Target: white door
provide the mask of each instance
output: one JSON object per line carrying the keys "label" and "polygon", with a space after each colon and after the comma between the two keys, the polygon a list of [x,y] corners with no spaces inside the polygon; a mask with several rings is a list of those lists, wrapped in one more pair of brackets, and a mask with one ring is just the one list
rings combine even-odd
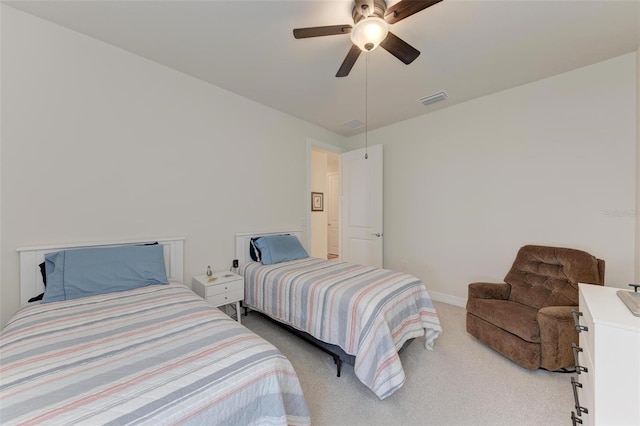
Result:
{"label": "white door", "polygon": [[341,154],[342,210],[342,218],[341,223],[342,229],[341,260],[381,268],[383,264],[383,156],[382,145],[376,145],[368,148],[368,159],[365,159],[365,148]]}
{"label": "white door", "polygon": [[339,173],[329,173],[327,178],[328,180],[327,188],[328,192],[328,253],[331,255],[338,256],[339,252],[339,211],[340,189],[340,182]]}

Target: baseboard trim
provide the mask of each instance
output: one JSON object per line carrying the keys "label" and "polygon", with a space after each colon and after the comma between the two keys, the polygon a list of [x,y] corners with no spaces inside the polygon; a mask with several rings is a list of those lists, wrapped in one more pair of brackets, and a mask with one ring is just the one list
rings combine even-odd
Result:
{"label": "baseboard trim", "polygon": [[429,290],[429,294],[433,300],[440,302],[446,303],[452,305],[462,307],[466,307],[467,299],[460,297],[434,291]]}

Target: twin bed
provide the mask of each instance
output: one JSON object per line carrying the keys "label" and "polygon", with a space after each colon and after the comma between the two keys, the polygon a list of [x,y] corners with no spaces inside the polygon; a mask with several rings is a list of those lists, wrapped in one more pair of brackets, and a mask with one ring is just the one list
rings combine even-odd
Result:
{"label": "twin bed", "polygon": [[[31,303],[21,308],[1,332],[0,339],[0,421],[3,425],[30,424],[310,424],[309,414],[296,373],[287,359],[272,345],[209,305],[182,284],[182,239],[158,240],[162,248],[168,283],[152,285],[46,303]],[[46,254],[81,247],[65,246],[21,250],[21,297],[25,300],[39,293],[44,287],[38,266]],[[104,249],[122,246],[118,243],[100,246]],[[149,276],[143,267],[134,273]],[[71,285],[65,285],[65,290],[69,296]],[[64,266],[72,262],[68,255]]]}
{"label": "twin bed", "polygon": [[[404,384],[405,376],[398,352],[408,341],[423,336],[426,349],[432,349],[435,341],[442,331],[436,312],[424,284],[417,278],[404,273],[332,260],[314,258],[294,249],[291,256],[286,244],[296,245],[301,231],[281,232],[241,234],[236,235],[236,256],[239,260],[241,274],[245,279],[245,305],[299,332],[313,343],[321,346],[336,358],[338,354],[346,354],[346,361],[353,361],[355,376],[381,399],[387,398]],[[281,237],[284,233],[289,236],[289,242],[276,240],[280,246],[274,246],[287,260],[279,262],[254,261],[251,256],[252,241]]]}
{"label": "twin bed", "polygon": [[[45,299],[53,297],[51,303],[28,303],[20,309],[0,334],[0,423],[5,424],[187,424],[310,424],[310,417],[299,381],[289,361],[275,347],[203,301],[183,285],[183,239],[158,240],[155,249],[143,242],[129,242],[20,249],[21,297],[23,302],[44,290],[43,277],[49,278]],[[430,350],[442,329],[424,284],[411,275],[364,266],[307,257],[268,263],[250,261],[250,248],[255,238],[276,236],[283,233],[237,234],[236,253],[245,282],[245,305],[353,357],[355,375],[382,400],[397,390],[406,380],[397,351],[411,339],[424,336],[425,347]],[[95,293],[92,289],[108,276],[110,267],[94,266],[80,272],[73,269],[76,254],[97,249],[117,250],[133,246],[138,250],[159,250],[166,277],[162,283],[149,270],[154,268],[127,265],[124,276],[132,274],[152,281],[122,289],[122,282]],[[38,266],[46,258],[49,263],[43,276]],[[58,281],[66,283],[56,292]],[[288,233],[299,238],[299,230]],[[55,256],[62,251],[72,254]]]}

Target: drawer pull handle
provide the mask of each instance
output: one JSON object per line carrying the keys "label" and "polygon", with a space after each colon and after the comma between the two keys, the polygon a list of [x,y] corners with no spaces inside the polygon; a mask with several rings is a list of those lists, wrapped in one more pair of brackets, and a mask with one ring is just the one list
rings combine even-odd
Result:
{"label": "drawer pull handle", "polygon": [[588,409],[584,407],[580,406],[580,405],[577,393],[577,389],[578,387],[582,388],[582,384],[578,382],[572,377],[571,378],[571,382],[573,390],[575,404],[575,408],[578,416],[581,416],[582,413],[588,413]]}
{"label": "drawer pull handle", "polygon": [[588,331],[588,327],[580,325],[579,322],[579,316],[583,316],[583,313],[572,309],[571,313],[572,313],[576,330],[580,333],[582,331]]}
{"label": "drawer pull handle", "polygon": [[584,314],[581,312],[577,311],[574,309],[572,309],[571,312],[574,320],[574,324],[577,325],[579,324],[579,316],[581,316]]}
{"label": "drawer pull handle", "polygon": [[588,372],[588,368],[583,366],[579,365],[579,359],[578,354],[579,352],[583,352],[583,348],[579,347],[574,343],[572,343],[572,349],[574,357],[576,373],[579,374],[583,372]]}
{"label": "drawer pull handle", "polygon": [[577,417],[576,418],[575,412],[572,411],[571,414],[571,418],[573,426],[575,426],[578,424],[582,424],[583,422],[581,418]]}

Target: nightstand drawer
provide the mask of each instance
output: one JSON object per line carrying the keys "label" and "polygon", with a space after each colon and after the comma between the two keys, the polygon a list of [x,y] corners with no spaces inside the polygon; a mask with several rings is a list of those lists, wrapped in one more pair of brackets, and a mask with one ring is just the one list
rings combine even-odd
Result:
{"label": "nightstand drawer", "polygon": [[230,281],[217,284],[208,285],[206,288],[206,297],[207,301],[211,297],[225,293],[232,292],[243,291],[244,287],[244,282],[241,280],[237,280],[233,281]]}
{"label": "nightstand drawer", "polygon": [[244,297],[244,288],[237,289],[220,294],[209,296],[206,299],[207,302],[214,306],[219,306],[231,303],[242,300]]}

